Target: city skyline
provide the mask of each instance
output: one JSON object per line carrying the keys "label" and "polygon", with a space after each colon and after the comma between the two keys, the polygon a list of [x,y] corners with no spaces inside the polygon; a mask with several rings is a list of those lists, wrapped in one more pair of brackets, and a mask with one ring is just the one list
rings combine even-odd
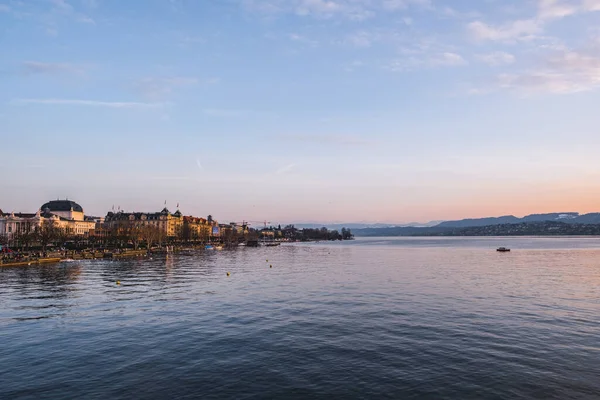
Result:
{"label": "city skyline", "polygon": [[566,211],[597,212],[600,193],[597,154],[600,147],[596,106],[600,100],[600,0],[485,1],[387,0],[238,0],[206,2],[173,1],[43,0],[28,2],[0,0],[0,42],[4,56],[0,63],[0,135],[4,146],[0,166],[4,172],[0,208],[5,212],[31,212],[48,199],[74,199],[91,215],[104,215],[114,205],[128,211],[151,211],[180,204],[184,215],[212,215],[223,221],[261,220],[291,222],[362,222],[401,223]]}

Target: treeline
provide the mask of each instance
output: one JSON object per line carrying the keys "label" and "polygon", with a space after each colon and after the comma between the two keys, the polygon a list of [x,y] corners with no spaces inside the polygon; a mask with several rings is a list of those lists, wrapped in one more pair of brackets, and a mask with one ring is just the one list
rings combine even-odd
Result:
{"label": "treeline", "polygon": [[329,230],[324,227],[317,229],[306,228],[302,229],[298,229],[293,225],[289,225],[281,229],[282,236],[291,241],[306,241],[329,240],[351,240],[354,236],[350,229],[342,228],[341,232],[337,230]]}
{"label": "treeline", "polygon": [[575,224],[559,222],[538,222],[511,224],[493,225],[489,226],[460,228],[434,234],[433,236],[589,236],[600,235],[600,224]]}
{"label": "treeline", "polygon": [[393,236],[545,236],[552,235],[575,236],[579,235],[583,236],[600,235],[600,224],[577,224],[560,222],[547,221],[543,222],[528,222],[512,224],[502,224],[482,226],[464,227],[424,227],[420,228],[410,227],[384,228],[372,228],[362,229],[357,231],[357,236],[370,236],[374,237]]}

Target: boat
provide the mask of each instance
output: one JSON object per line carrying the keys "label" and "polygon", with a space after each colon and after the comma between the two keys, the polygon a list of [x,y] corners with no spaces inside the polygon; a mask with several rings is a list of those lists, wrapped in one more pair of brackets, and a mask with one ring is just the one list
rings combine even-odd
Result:
{"label": "boat", "polygon": [[267,242],[263,244],[266,245],[264,246],[271,247],[280,246],[281,243],[277,242]]}
{"label": "boat", "polygon": [[214,247],[211,245],[206,245],[205,248],[205,250],[214,250]]}
{"label": "boat", "polygon": [[496,250],[499,252],[509,252],[512,251],[508,248],[504,247],[500,247]]}
{"label": "boat", "polygon": [[222,245],[218,245],[213,248],[216,250],[223,250],[223,246]]}

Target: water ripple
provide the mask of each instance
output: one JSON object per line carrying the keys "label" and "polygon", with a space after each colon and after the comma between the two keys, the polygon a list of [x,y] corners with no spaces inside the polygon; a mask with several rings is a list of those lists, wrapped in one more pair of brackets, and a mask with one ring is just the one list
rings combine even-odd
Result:
{"label": "water ripple", "polygon": [[590,239],[501,239],[515,250],[509,255],[496,254],[497,239],[434,239],[362,239],[351,243],[297,245],[207,253],[188,253],[172,257],[122,261],[90,260],[52,266],[0,270],[0,326],[3,344],[0,348],[0,399],[72,398],[245,398],[474,398],[600,398],[600,320],[600,251]]}

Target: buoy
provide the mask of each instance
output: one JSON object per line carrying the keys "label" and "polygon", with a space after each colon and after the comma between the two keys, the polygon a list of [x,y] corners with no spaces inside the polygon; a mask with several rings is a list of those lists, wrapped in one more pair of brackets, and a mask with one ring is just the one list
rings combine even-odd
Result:
{"label": "buoy", "polygon": [[231,273],[227,272],[227,276],[230,276],[230,274]]}
{"label": "buoy", "polygon": [[116,284],[119,285],[122,283],[120,281],[116,281]]}
{"label": "buoy", "polygon": [[272,268],[272,265],[270,265],[270,268]]}

